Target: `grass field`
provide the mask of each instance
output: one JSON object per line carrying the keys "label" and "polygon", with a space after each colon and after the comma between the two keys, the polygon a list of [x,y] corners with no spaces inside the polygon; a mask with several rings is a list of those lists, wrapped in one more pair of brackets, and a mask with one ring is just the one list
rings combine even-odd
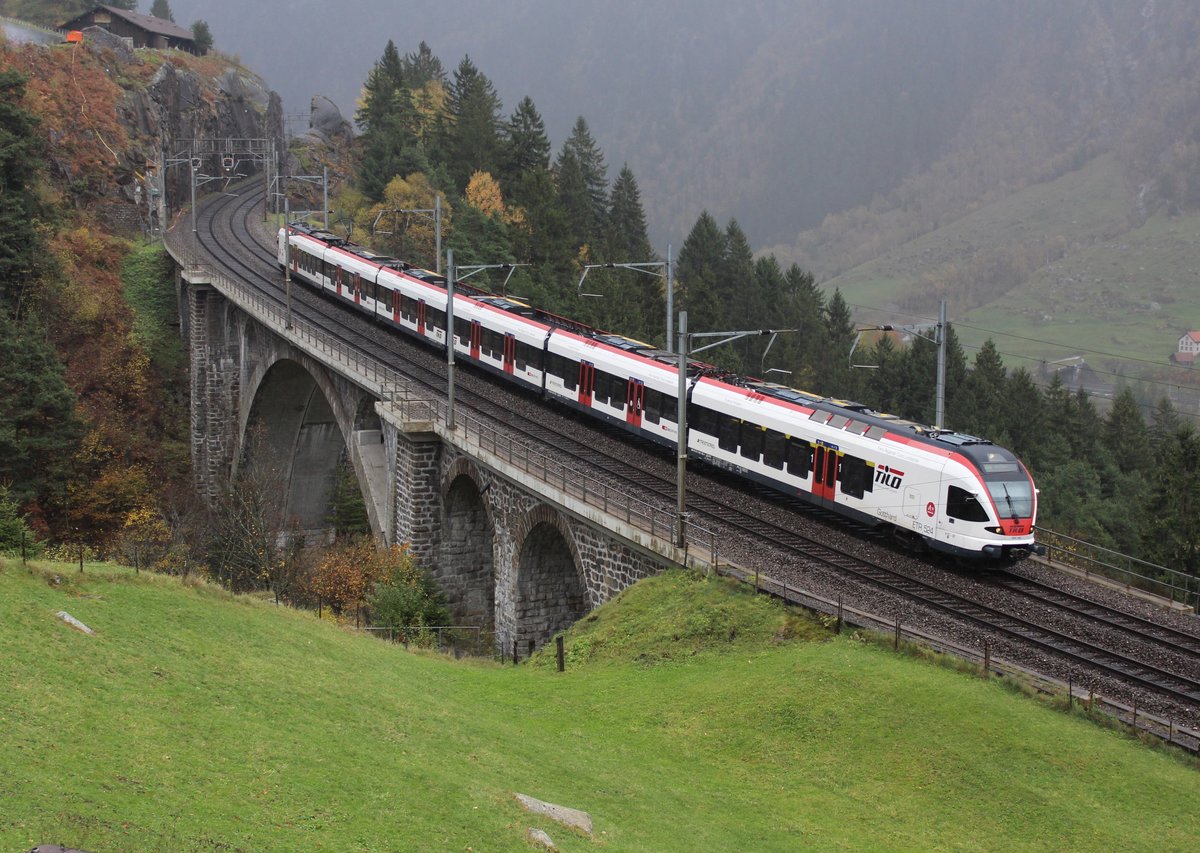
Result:
{"label": "grass field", "polygon": [[[1011,690],[824,629],[727,583],[674,573],[638,585],[570,632],[567,673],[558,674],[548,658],[515,667],[406,652],[268,602],[104,566],[38,566],[32,575],[10,561],[0,573],[0,850],[18,850],[49,841],[96,850],[522,850],[528,826],[545,828],[562,850],[1033,849],[1190,850],[1200,845],[1199,776],[1189,763],[1078,718],[1042,707]],[[596,824],[591,838],[522,812],[513,791],[589,811]],[[64,609],[97,631],[90,637],[69,628],[53,615]]]}

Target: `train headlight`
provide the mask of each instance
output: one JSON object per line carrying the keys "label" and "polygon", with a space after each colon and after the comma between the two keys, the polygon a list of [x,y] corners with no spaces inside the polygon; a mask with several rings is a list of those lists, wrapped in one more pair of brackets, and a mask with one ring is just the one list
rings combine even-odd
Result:
{"label": "train headlight", "polygon": [[1003,535],[1004,532],[1002,528],[998,526],[990,526],[985,528],[987,532],[998,535]]}

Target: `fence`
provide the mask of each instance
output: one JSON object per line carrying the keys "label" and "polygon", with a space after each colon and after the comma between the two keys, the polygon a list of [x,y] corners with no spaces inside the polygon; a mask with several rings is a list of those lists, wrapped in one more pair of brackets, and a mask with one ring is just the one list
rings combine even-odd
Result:
{"label": "fence", "polygon": [[1038,541],[1047,547],[1047,559],[1083,570],[1086,576],[1097,575],[1118,581],[1128,588],[1139,589],[1196,609],[1200,608],[1200,578],[1180,572],[1053,531],[1037,527]]}

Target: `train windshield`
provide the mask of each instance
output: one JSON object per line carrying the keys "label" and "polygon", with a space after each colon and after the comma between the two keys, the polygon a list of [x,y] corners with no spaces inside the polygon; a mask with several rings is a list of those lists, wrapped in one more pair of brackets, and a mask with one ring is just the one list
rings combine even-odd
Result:
{"label": "train windshield", "polygon": [[1006,518],[1027,518],[1033,516],[1033,491],[1031,482],[1027,479],[1020,480],[1006,480],[988,481],[987,486],[1000,515]]}

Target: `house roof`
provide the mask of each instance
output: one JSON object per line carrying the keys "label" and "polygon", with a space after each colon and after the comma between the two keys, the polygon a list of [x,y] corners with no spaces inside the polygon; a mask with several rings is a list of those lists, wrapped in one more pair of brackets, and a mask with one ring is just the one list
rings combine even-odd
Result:
{"label": "house roof", "polygon": [[1181,338],[1188,338],[1195,342],[1200,342],[1200,330],[1194,330],[1188,332],[1184,334]]}
{"label": "house roof", "polygon": [[1172,354],[1170,358],[1173,363],[1180,364],[1194,364],[1197,358],[1197,353],[1191,352],[1187,352],[1181,353],[1177,352]]}
{"label": "house roof", "polygon": [[193,33],[188,29],[182,27],[171,21],[110,6],[98,4],[93,9],[102,9],[117,17],[121,18],[138,27],[148,32],[173,38],[189,41],[194,41]]}

